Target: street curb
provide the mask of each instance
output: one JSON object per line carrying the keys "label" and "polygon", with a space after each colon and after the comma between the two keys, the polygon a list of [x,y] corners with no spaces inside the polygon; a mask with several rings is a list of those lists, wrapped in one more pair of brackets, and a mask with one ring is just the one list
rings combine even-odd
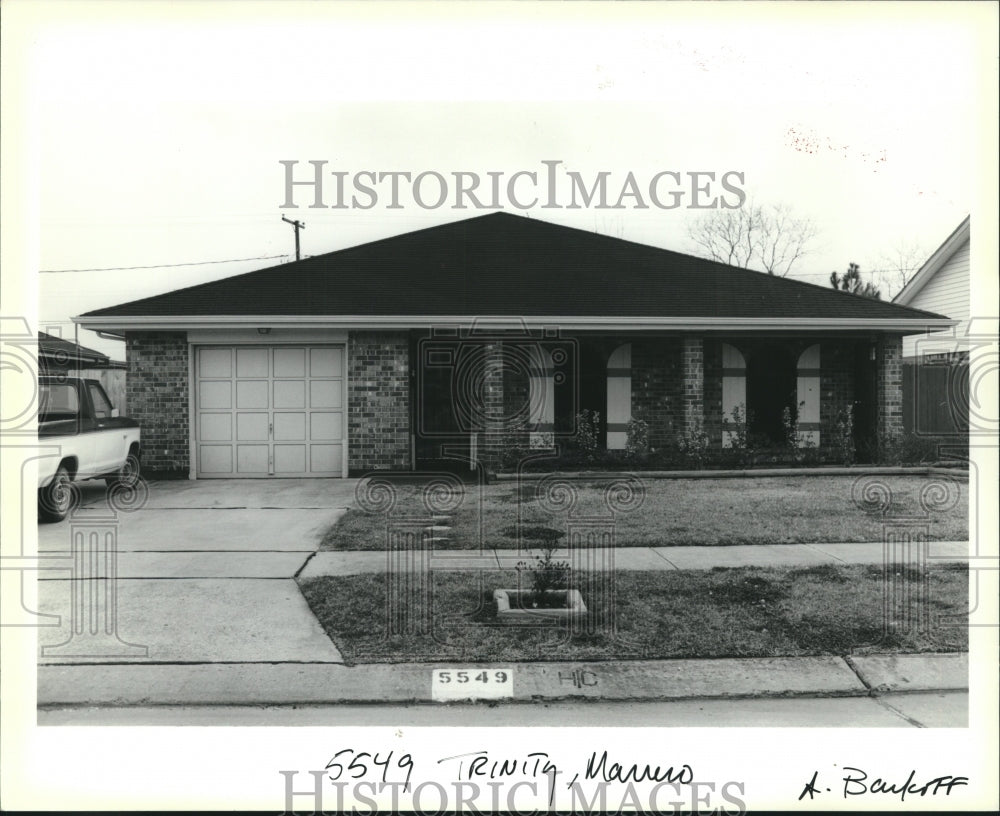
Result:
{"label": "street curb", "polygon": [[860,656],[852,656],[845,658],[865,685],[877,694],[893,692],[918,691],[935,691],[943,689],[960,689],[967,690],[969,673],[968,653],[932,653],[928,654],[895,654]]}
{"label": "street curb", "polygon": [[[968,659],[966,654],[939,655],[881,655],[848,659],[832,656],[781,658],[736,658],[646,661],[524,663],[383,663],[352,666],[332,663],[282,663],[39,665],[38,669],[38,706],[271,705],[446,703],[466,702],[525,703],[576,700],[641,702],[725,698],[878,696],[892,691],[965,690],[968,686]],[[498,686],[500,674],[510,678],[509,689]],[[458,690],[459,672],[467,672],[464,689]],[[435,673],[443,670],[449,673],[447,684]]]}
{"label": "street curb", "polygon": [[968,481],[968,469],[957,467],[953,468],[936,466],[869,466],[848,467],[838,466],[825,468],[766,468],[711,470],[670,470],[566,471],[503,473],[494,474],[492,478],[498,482],[521,481],[537,481],[549,478],[557,478],[573,480],[612,479],[627,477],[658,479],[767,478],[794,476],[832,476],[899,475],[945,475]]}

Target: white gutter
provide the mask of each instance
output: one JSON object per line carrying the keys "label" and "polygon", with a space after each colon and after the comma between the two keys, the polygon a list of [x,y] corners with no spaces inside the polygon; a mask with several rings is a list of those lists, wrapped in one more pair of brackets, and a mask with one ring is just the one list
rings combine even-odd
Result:
{"label": "white gutter", "polygon": [[170,316],[162,317],[140,316],[76,316],[73,321],[84,328],[119,333],[129,330],[189,330],[231,327],[268,327],[291,326],[304,329],[401,329],[438,327],[488,329],[492,330],[555,327],[565,330],[597,329],[619,331],[668,330],[710,332],[745,331],[749,330],[876,331],[902,332],[914,334],[950,329],[960,321],[950,319],[916,318],[863,319],[855,318],[769,318],[587,317],[558,315],[523,317],[456,315],[403,316],[397,315],[373,316],[228,315],[224,316]]}

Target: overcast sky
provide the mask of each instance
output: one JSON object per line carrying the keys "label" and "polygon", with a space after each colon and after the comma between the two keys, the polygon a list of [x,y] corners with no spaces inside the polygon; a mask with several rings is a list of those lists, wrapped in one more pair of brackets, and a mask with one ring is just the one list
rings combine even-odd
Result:
{"label": "overcast sky", "polygon": [[[974,207],[984,58],[972,9],[952,6],[804,7],[528,5],[355,7],[337,4],[271,5],[197,2],[176,4],[79,4],[61,9],[47,4],[27,52],[26,107],[37,162],[39,323],[73,333],[70,315],[291,259],[294,235],[281,214],[304,220],[303,253],[316,254],[479,213],[445,206],[423,210],[408,199],[402,209],[387,209],[384,196],[373,209],[310,209],[308,192],[296,191],[299,210],[284,210],[284,160],[297,160],[304,179],[311,160],[326,160],[326,171],[475,172],[544,172],[543,160],[557,160],[586,179],[607,170],[614,199],[629,171],[643,184],[659,171],[741,172],[745,193],[760,203],[786,203],[819,227],[813,253],[798,264],[793,277],[826,285],[830,271],[856,261],[866,271],[903,243],[931,252]],[[633,209],[631,198],[623,210],[531,208],[530,216],[683,251],[694,251],[685,229],[700,210]],[[122,357],[121,347],[81,330],[80,341]]]}

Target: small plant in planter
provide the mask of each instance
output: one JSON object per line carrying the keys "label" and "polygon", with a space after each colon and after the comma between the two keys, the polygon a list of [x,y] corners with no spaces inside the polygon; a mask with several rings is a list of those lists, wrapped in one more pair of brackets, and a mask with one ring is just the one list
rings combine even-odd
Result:
{"label": "small plant in planter", "polygon": [[[564,605],[565,597],[557,599],[550,593],[557,590],[562,591],[569,589],[569,566],[567,562],[556,561],[553,557],[555,549],[554,543],[542,548],[542,554],[534,556],[534,565],[521,560],[515,567],[520,579],[528,572],[531,579],[531,590],[524,599],[533,608],[554,608],[558,605]],[[523,585],[523,581],[519,579],[519,585]]]}
{"label": "small plant in planter", "polygon": [[531,589],[499,589],[494,591],[494,599],[497,604],[497,617],[503,623],[537,623],[546,619],[567,620],[585,615],[587,610],[579,591],[571,588],[569,578],[570,568],[567,562],[558,561],[553,557],[556,547],[554,542],[543,547],[540,554],[534,556],[534,563],[519,561],[515,568],[518,573],[520,586],[526,583],[523,579],[526,573],[530,576]]}

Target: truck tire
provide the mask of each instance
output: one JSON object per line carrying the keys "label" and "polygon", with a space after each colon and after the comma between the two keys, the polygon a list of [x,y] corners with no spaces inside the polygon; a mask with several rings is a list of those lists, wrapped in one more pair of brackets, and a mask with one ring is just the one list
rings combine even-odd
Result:
{"label": "truck tire", "polygon": [[38,512],[39,520],[45,522],[58,522],[64,520],[79,500],[79,494],[77,486],[71,479],[66,466],[60,466],[49,485],[39,488],[38,505]]}
{"label": "truck tire", "polygon": [[141,471],[139,458],[136,454],[130,451],[128,455],[119,469],[116,473],[105,478],[106,484],[108,488],[114,487],[118,485],[125,487],[134,487],[140,478]]}

